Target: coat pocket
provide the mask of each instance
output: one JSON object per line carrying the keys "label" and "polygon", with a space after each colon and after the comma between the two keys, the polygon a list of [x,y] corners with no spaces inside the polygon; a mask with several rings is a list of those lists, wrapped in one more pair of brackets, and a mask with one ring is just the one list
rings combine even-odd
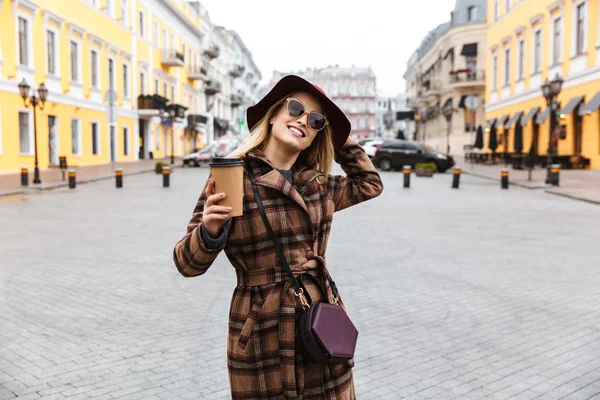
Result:
{"label": "coat pocket", "polygon": [[245,350],[249,340],[251,336],[255,326],[259,315],[265,302],[265,298],[258,287],[253,287],[251,291],[255,298],[247,318],[243,326],[238,339],[238,344],[242,350]]}

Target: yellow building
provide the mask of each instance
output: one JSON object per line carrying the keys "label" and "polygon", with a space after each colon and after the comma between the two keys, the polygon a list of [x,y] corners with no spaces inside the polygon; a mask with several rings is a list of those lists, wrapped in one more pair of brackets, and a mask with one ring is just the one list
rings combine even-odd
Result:
{"label": "yellow building", "polygon": [[[499,146],[496,152],[514,153],[515,134],[516,124],[523,126],[523,152],[528,153],[532,148],[543,160],[551,144],[552,153],[564,166],[600,169],[600,114],[598,108],[600,104],[600,67],[599,0],[488,0],[488,7],[486,105],[487,132],[496,129]],[[562,90],[558,96],[557,129],[550,135],[550,111],[542,94],[541,86],[547,79],[551,80],[558,75],[564,80]]]}
{"label": "yellow building", "polygon": [[[17,172],[22,165],[33,168],[35,147],[33,109],[25,106],[18,85],[25,79],[34,95],[42,82],[50,92],[42,110],[37,107],[37,149],[40,169],[59,165],[59,157],[65,156],[69,166],[91,165],[151,158],[158,159],[172,155],[181,156],[206,143],[206,133],[212,133],[212,123],[227,130],[234,115],[233,109],[239,105],[240,88],[232,95],[236,79],[253,86],[260,77],[248,51],[240,44],[245,53],[240,56],[226,50],[228,57],[225,61],[218,43],[227,43],[227,35],[235,36],[237,43],[241,41],[234,32],[214,29],[207,12],[198,1],[163,0],[0,0],[0,173]],[[175,121],[172,130],[164,107],[167,103],[188,109],[186,118]]]}

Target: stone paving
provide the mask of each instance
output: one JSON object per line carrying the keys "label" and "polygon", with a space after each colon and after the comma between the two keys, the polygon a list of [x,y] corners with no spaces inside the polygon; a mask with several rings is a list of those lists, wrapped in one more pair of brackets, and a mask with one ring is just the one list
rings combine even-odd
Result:
{"label": "stone paving", "polygon": [[[412,189],[403,189],[400,173],[382,173],[386,189],[380,198],[337,214],[329,245],[328,263],[360,333],[356,360],[355,377],[358,399],[512,399],[517,400],[600,399],[600,280],[597,244],[600,207],[517,187],[502,191],[496,182],[463,175],[460,190],[450,190],[451,174],[412,179]],[[0,199],[0,399],[229,399],[226,363],[227,314],[236,275],[223,254],[204,276],[186,280],[178,274],[172,262],[172,246],[182,236],[208,169],[177,169],[171,177],[171,188],[162,188],[162,178],[151,173],[127,177],[124,189],[116,190],[112,180],[79,186],[76,190],[62,188]]]}

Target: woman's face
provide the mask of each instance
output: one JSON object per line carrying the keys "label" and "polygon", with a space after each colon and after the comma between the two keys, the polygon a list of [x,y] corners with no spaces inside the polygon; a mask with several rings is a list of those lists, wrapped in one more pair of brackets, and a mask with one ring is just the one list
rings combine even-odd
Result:
{"label": "woman's face", "polygon": [[271,138],[279,146],[283,146],[289,153],[298,153],[310,147],[318,132],[308,127],[308,114],[311,112],[317,112],[323,115],[323,111],[318,101],[310,93],[301,92],[288,96],[299,101],[304,105],[306,112],[299,118],[295,118],[289,115],[287,111],[288,101],[284,102],[282,107],[276,115],[270,121],[272,125]]}

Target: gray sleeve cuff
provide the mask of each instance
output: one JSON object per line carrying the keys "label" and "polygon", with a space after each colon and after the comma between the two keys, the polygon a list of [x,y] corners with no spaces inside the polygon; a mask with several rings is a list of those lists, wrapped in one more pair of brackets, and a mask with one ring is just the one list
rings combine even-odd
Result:
{"label": "gray sleeve cuff", "polygon": [[231,218],[225,224],[222,229],[218,237],[215,238],[211,237],[205,226],[201,224],[200,228],[201,230],[201,236],[203,241],[206,248],[210,250],[214,250],[223,249],[227,241],[228,234],[229,228],[231,224]]}

